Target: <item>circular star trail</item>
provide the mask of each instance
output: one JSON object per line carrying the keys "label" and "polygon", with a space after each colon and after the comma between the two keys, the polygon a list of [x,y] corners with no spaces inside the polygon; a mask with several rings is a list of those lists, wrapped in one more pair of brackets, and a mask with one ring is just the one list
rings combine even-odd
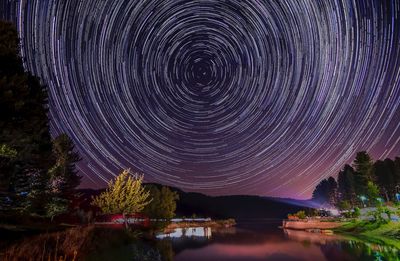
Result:
{"label": "circular star trail", "polygon": [[49,88],[50,117],[54,134],[64,132],[71,136],[84,160],[79,167],[88,186],[101,186],[122,168],[130,167],[144,173],[147,180],[211,194],[253,194],[298,197],[308,197],[313,187],[321,178],[336,174],[345,163],[351,162],[357,150],[367,150],[376,158],[394,157],[400,154],[400,1],[328,1],[258,0],[238,1],[200,0],[192,1],[170,0],[112,0],[90,1],[68,0],[20,0],[3,3],[3,15],[16,23],[21,39],[22,53],[27,69],[38,75]]}

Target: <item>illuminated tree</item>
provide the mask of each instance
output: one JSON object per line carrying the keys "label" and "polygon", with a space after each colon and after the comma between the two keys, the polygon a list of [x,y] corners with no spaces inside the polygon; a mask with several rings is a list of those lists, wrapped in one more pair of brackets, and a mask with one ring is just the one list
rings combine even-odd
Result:
{"label": "illuminated tree", "polygon": [[378,203],[379,193],[379,187],[374,183],[370,181],[369,181],[367,185],[367,194],[369,201],[372,206],[376,205],[377,201]]}
{"label": "illuminated tree", "polygon": [[137,175],[138,174],[132,175],[130,174],[129,170],[125,170],[113,180],[109,182],[107,190],[99,195],[93,198],[92,204],[100,208],[104,214],[122,214],[124,215],[132,213],[140,213],[144,208],[147,205],[151,202],[151,198],[149,200],[150,192],[145,189],[142,184],[143,176]]}

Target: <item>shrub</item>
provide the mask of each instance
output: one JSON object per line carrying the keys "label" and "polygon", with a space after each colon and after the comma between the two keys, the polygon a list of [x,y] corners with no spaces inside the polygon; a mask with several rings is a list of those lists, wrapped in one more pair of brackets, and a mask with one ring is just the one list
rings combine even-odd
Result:
{"label": "shrub", "polygon": [[306,214],[304,210],[300,211],[296,212],[298,213],[292,214],[288,214],[288,218],[289,220],[304,219],[306,218]]}
{"label": "shrub", "polygon": [[360,217],[361,213],[360,214],[360,209],[357,207],[355,207],[352,214],[352,217],[356,218]]}

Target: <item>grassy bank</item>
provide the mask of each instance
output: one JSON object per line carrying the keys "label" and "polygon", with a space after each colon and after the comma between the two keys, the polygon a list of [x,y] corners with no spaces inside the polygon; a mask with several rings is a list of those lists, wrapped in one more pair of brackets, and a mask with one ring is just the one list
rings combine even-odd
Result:
{"label": "grassy bank", "polygon": [[[92,253],[100,252],[103,250],[127,244],[132,244],[136,242],[140,243],[137,234],[128,231],[124,229],[115,229],[102,227],[88,226],[86,227],[77,227],[68,229],[63,231],[47,233],[27,237],[17,241],[12,245],[0,250],[0,260],[10,261],[17,260],[61,260],[65,261],[74,260],[86,260],[86,257]],[[140,256],[142,253],[137,252]]]}
{"label": "grassy bank", "polygon": [[357,237],[369,241],[388,244],[400,249],[400,222],[394,222],[382,223],[370,221],[352,221],[354,222],[349,222],[338,228],[333,230],[338,233],[346,234]]}

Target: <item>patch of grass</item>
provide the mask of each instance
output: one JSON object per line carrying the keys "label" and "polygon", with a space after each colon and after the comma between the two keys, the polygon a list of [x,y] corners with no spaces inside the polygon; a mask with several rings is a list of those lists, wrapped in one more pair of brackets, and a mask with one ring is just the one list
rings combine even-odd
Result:
{"label": "patch of grass", "polygon": [[336,229],[335,228],[335,232],[352,235],[360,238],[367,241],[378,243],[382,243],[390,245],[400,249],[400,222],[394,222],[382,223],[370,221],[355,221],[353,222],[349,222],[340,227]]}
{"label": "patch of grass", "polygon": [[362,235],[371,238],[378,240],[380,240],[386,243],[394,246],[400,249],[400,223],[398,222],[390,222],[385,224],[381,224],[378,228],[371,230],[367,230],[362,233]]}

